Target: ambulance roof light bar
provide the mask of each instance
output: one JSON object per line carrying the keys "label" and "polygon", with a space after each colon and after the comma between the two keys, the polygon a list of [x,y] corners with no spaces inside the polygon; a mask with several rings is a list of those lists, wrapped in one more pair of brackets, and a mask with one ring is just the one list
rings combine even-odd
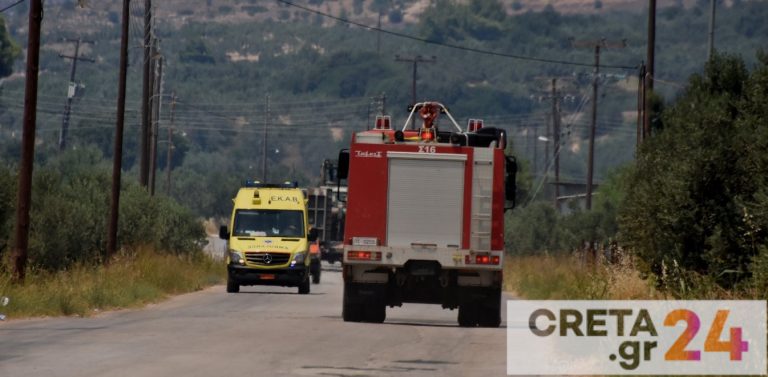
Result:
{"label": "ambulance roof light bar", "polygon": [[423,106],[427,104],[431,104],[436,105],[440,107],[440,113],[447,115],[452,124],[459,133],[464,132],[457,122],[450,113],[447,108],[443,104],[438,102],[426,101],[427,102],[422,102],[409,106],[408,110],[410,111],[409,115],[401,131],[405,132],[408,126],[412,121],[414,117],[414,113],[418,111]]}
{"label": "ambulance roof light bar", "polygon": [[298,182],[296,181],[290,182],[292,181],[286,181],[282,183],[277,184],[271,183],[263,183],[257,180],[246,180],[244,183],[244,187],[249,188],[298,188]]}

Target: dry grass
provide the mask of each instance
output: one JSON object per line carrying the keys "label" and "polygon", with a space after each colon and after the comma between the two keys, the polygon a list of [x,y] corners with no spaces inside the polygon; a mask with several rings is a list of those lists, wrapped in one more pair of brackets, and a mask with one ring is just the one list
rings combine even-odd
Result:
{"label": "dry grass", "polygon": [[642,299],[656,299],[662,296],[651,283],[641,278],[639,273],[632,264],[630,259],[626,258],[618,263],[609,265],[604,263],[589,264],[577,257],[567,255],[543,256],[523,256],[507,258],[505,262],[505,289],[527,299],[613,299],[617,300]]}
{"label": "dry grass", "polygon": [[101,310],[136,307],[159,301],[171,295],[195,291],[222,282],[225,275],[225,269],[206,256],[184,257],[161,254],[148,250],[143,250],[132,256],[123,256],[115,259],[109,268],[98,266],[79,266],[67,271],[55,273],[29,271],[25,285],[12,285],[8,274],[0,272],[0,296],[10,297],[10,304],[0,310],[10,318],[18,318],[48,316],[89,316]]}

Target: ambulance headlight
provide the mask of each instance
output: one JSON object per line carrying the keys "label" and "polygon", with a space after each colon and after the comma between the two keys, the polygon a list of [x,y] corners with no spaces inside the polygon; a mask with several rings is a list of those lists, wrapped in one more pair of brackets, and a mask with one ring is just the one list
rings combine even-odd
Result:
{"label": "ambulance headlight", "polygon": [[243,265],[245,264],[245,260],[243,257],[242,253],[238,252],[240,251],[230,250],[229,253],[229,257],[232,264],[239,265]]}
{"label": "ambulance headlight", "polygon": [[296,253],[293,258],[292,263],[291,261],[291,266],[303,264],[305,260],[306,254],[304,253]]}

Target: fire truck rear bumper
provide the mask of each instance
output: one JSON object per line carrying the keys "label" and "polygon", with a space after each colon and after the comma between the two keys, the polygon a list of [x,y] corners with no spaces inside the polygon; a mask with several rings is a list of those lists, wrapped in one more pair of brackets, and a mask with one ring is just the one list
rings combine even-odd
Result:
{"label": "fire truck rear bumper", "polygon": [[302,265],[284,269],[255,269],[241,266],[229,265],[228,270],[229,276],[240,285],[261,285],[284,286],[297,286],[307,279],[308,269]]}
{"label": "fire truck rear bumper", "polygon": [[[434,261],[439,263],[442,269],[502,270],[504,261],[504,251],[487,251],[483,252],[460,249],[415,247],[410,248],[404,247],[370,246],[352,246],[346,245],[344,251],[344,264],[351,265],[360,265],[388,267],[397,268],[405,266],[407,262],[416,260],[423,261]],[[370,252],[371,259],[366,260],[356,259],[350,259],[349,251]],[[488,256],[488,264],[478,260],[478,256]]]}

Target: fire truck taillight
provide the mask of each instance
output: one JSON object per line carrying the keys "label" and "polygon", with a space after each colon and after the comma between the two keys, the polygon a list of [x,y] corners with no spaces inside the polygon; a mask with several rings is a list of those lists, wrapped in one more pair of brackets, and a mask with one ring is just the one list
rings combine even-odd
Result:
{"label": "fire truck taillight", "polygon": [[474,258],[472,256],[468,255],[465,256],[465,264],[471,264],[494,265],[500,265],[500,256],[494,256],[485,254],[483,255],[475,255]]}
{"label": "fire truck taillight", "polygon": [[357,261],[381,261],[382,254],[381,252],[359,251],[349,251],[347,254],[347,259]]}
{"label": "fire truck taillight", "polygon": [[377,116],[375,120],[375,129],[380,130],[390,130],[391,128],[390,123],[391,125],[391,117],[389,116]]}
{"label": "fire truck taillight", "polygon": [[479,119],[469,119],[468,124],[468,132],[475,132],[483,128],[483,120]]}

